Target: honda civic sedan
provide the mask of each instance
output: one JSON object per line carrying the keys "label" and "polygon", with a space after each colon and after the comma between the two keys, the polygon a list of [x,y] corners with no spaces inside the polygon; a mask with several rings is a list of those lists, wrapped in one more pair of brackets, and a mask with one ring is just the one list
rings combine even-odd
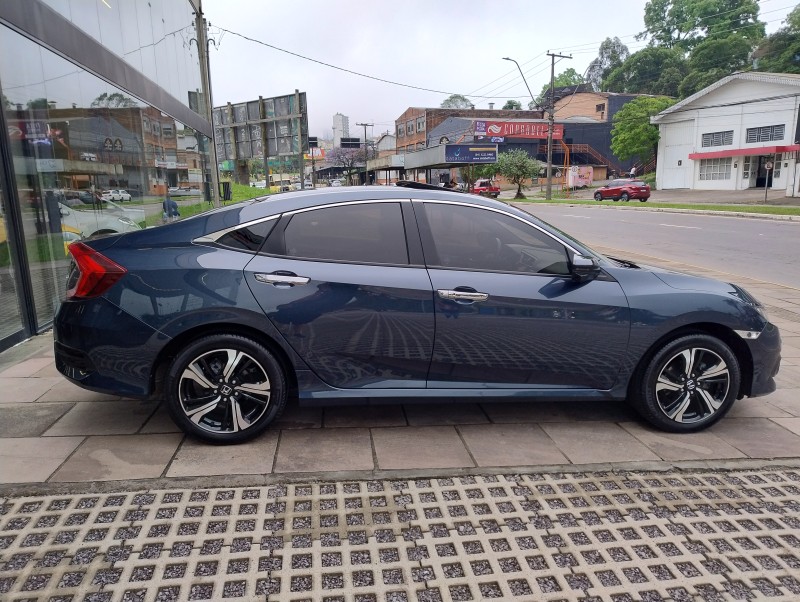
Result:
{"label": "honda civic sedan", "polygon": [[229,206],[159,227],[72,244],[68,290],[55,319],[55,354],[58,370],[78,386],[119,396],[164,398],[173,419],[189,434],[216,443],[237,443],[256,436],[280,415],[291,397],[306,405],[453,400],[499,403],[505,400],[627,400],[654,426],[672,432],[697,431],[721,419],[737,398],[771,393],[780,361],[780,336],[757,300],[734,284],[668,271],[602,255],[520,209],[495,200],[412,182],[392,187],[344,187],[295,192]]}

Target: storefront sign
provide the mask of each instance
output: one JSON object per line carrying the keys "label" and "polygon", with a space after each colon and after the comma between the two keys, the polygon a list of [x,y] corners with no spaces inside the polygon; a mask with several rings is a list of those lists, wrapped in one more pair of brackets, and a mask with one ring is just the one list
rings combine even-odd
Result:
{"label": "storefront sign", "polygon": [[[548,135],[548,123],[544,122],[526,122],[492,121],[476,120],[474,135],[477,137],[504,137],[538,139],[546,139]],[[553,140],[559,140],[563,138],[563,124],[554,124],[553,129]]]}
{"label": "storefront sign", "polygon": [[464,144],[449,144],[445,146],[445,162],[450,163],[493,163],[497,162],[497,149],[496,145],[490,145],[480,146]]}

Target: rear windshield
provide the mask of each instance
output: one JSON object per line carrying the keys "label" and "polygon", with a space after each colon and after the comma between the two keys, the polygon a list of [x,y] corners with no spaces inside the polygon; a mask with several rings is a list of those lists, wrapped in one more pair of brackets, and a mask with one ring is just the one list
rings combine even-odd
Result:
{"label": "rear windshield", "polygon": [[645,186],[647,185],[646,182],[639,180],[635,180],[631,181],[631,184],[637,186]]}

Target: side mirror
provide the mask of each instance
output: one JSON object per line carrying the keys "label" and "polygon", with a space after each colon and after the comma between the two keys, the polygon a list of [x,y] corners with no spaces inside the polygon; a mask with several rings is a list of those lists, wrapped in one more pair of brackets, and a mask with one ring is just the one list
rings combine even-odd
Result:
{"label": "side mirror", "polygon": [[600,268],[595,258],[576,254],[572,258],[571,272],[573,281],[578,282],[585,282],[590,281],[596,278],[600,272]]}

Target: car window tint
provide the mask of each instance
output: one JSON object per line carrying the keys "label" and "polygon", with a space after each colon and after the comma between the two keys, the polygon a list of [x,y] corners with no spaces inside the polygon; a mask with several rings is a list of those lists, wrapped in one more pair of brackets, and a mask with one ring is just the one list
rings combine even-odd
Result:
{"label": "car window tint", "polygon": [[565,247],[557,241],[535,228],[507,215],[479,208],[432,203],[426,203],[425,208],[440,266],[449,268],[532,273],[569,274],[568,256]]}
{"label": "car window tint", "polygon": [[257,252],[275,224],[277,220],[269,220],[263,222],[247,225],[227,233],[217,241],[219,245],[251,252]]}
{"label": "car window tint", "polygon": [[399,203],[369,203],[337,206],[298,213],[292,217],[284,232],[286,254],[293,257],[340,261],[350,261],[368,263],[409,264],[401,207]]}
{"label": "car window tint", "polygon": [[644,186],[648,185],[643,181],[639,180],[634,180],[630,182],[631,185],[636,186]]}

